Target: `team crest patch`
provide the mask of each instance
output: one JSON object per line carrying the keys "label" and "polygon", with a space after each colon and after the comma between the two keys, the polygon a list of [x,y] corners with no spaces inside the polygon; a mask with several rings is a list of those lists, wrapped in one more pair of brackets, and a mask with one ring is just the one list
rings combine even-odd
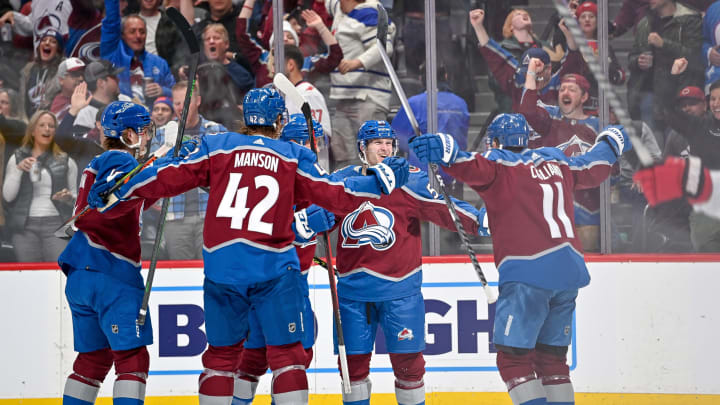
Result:
{"label": "team crest patch", "polygon": [[412,330],[407,328],[403,328],[398,334],[398,341],[408,340],[412,340],[414,337]]}
{"label": "team crest patch", "polygon": [[566,325],[564,329],[564,333],[567,337],[568,334],[569,336],[571,331],[571,327],[570,325]]}
{"label": "team crest patch", "polygon": [[293,322],[288,325],[288,329],[290,333],[295,333],[296,329],[296,324]]}
{"label": "team crest patch", "polygon": [[111,330],[113,334],[117,334],[119,333],[119,329],[118,325],[114,324],[112,325],[111,326]]}
{"label": "team crest patch", "polygon": [[358,209],[347,215],[343,221],[341,232],[343,238],[343,242],[342,246],[348,248],[357,248],[367,245],[371,245],[373,249],[380,251],[386,250],[392,247],[396,239],[393,229],[394,219],[392,212],[385,208],[376,206],[367,200]]}

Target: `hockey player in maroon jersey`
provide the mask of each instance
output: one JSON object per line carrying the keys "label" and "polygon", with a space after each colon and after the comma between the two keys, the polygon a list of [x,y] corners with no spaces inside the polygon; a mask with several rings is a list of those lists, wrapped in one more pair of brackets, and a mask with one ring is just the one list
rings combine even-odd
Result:
{"label": "hockey player in maroon jersey", "polygon": [[574,404],[574,394],[566,361],[566,355],[572,332],[572,315],[578,290],[590,281],[575,227],[572,196],[575,189],[596,187],[609,176],[612,165],[620,154],[632,148],[622,127],[606,127],[599,135],[593,148],[583,155],[568,158],[557,148],[527,149],[529,127],[521,114],[500,114],[487,129],[493,149],[482,155],[459,150],[452,137],[442,134],[427,134],[416,138],[409,144],[421,161],[443,164],[447,173],[471,186],[485,201],[493,241],[494,259],[499,272],[499,297],[496,308],[493,341],[498,351],[497,366],[514,404],[532,405],[551,404]]}
{"label": "hockey player in maroon jersey", "polygon": [[[265,344],[259,325],[259,320],[255,313],[251,311],[249,318],[249,335],[245,342],[236,376],[233,397],[233,405],[248,405],[253,402],[259,379],[267,372],[267,364]],[[331,229],[335,222],[334,214],[316,205],[305,204],[295,205],[293,228],[297,238],[293,241],[299,260],[301,273],[307,282],[308,273],[313,264],[314,255],[317,245],[316,234]],[[306,120],[302,114],[291,114],[287,124],[283,128],[279,140],[296,143],[310,149],[310,139]],[[309,298],[305,296],[305,311],[303,317],[303,327],[305,334],[302,343],[306,353],[305,368],[309,367],[313,357],[313,348],[316,328],[314,315]],[[323,137],[323,127],[313,119],[314,137]]]}
{"label": "hockey player in maroon jersey", "polygon": [[[103,380],[113,364],[117,375],[113,392],[114,404],[144,404],[146,381],[149,369],[149,355],[145,345],[152,344],[152,328],[149,316],[144,326],[137,326],[135,322],[144,294],[144,284],[141,274],[140,215],[144,207],[149,207],[156,199],[136,199],[120,203],[108,216],[92,210],[75,221],[76,232],[58,260],[59,265],[68,277],[66,293],[73,319],[74,348],[79,353],[73,365],[73,372],[68,378],[64,390],[63,405],[85,405],[94,403]],[[99,195],[93,191],[111,187],[138,164],[135,158],[136,151],[146,145],[153,133],[150,115],[144,106],[126,102],[113,102],[107,106],[101,120],[106,151],[94,159],[83,172],[75,212],[80,212]]]}
{"label": "hockey player in maroon jersey", "polygon": [[[425,396],[424,380],[425,366],[422,352],[425,347],[425,307],[421,291],[422,273],[421,221],[427,220],[449,229],[455,229],[453,221],[441,196],[429,185],[427,173],[411,166],[409,181],[405,186],[378,200],[367,201],[354,207],[353,211],[337,221],[340,228],[337,245],[338,294],[352,390],[350,394],[343,393],[344,404],[369,405],[371,391],[370,362],[378,325],[383,329],[395,377],[395,394],[399,404],[424,404]],[[350,178],[364,174],[368,166],[383,163],[392,158],[397,152],[397,136],[388,122],[371,120],[365,122],[357,133],[357,145],[362,166],[349,166],[334,173],[333,178]],[[470,232],[478,232],[480,213],[468,203],[454,199],[463,226]]]}
{"label": "hockey player in maroon jersey", "polygon": [[275,404],[307,404],[308,386],[305,370],[306,355],[302,343],[304,335],[302,323],[307,285],[300,272],[298,257],[292,244],[295,236],[292,230],[293,205],[312,202],[341,213],[348,213],[367,200],[375,200],[406,183],[409,164],[402,158],[390,159],[369,169],[368,175],[340,181],[331,180],[316,162],[316,156],[304,146],[278,140],[285,111],[285,102],[273,87],[248,91],[242,105],[246,125],[241,134],[228,132],[200,138],[193,151],[186,156],[143,170],[110,198],[119,199],[170,197],[196,187],[209,187],[209,197],[204,226],[204,303],[208,348],[202,356],[204,370],[199,379],[199,399],[201,405],[232,404],[234,373],[237,369],[244,340],[248,333],[248,315],[251,309],[257,314],[265,343],[268,363],[273,372],[272,395]]}
{"label": "hockey player in maroon jersey", "polygon": [[[529,139],[529,147],[551,146],[563,150],[566,156],[575,156],[583,154],[593,146],[599,130],[599,122],[598,117],[587,115],[582,106],[589,97],[590,84],[586,78],[578,74],[567,74],[561,77],[557,100],[557,105],[547,105],[539,101],[539,84],[537,78],[543,72],[545,65],[540,59],[532,58],[529,63],[520,105],[518,112],[526,117],[527,121],[538,136]],[[599,188],[575,190],[575,223],[580,241],[585,251],[599,251],[600,200]]]}

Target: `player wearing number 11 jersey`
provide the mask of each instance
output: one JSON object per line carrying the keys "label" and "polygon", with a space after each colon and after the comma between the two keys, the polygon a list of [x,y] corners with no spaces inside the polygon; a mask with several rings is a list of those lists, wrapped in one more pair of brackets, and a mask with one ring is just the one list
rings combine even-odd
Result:
{"label": "player wearing number 11 jersey", "polygon": [[590,280],[574,225],[573,194],[575,189],[596,187],[609,175],[612,165],[621,153],[631,148],[622,127],[608,127],[599,134],[593,147],[582,156],[568,157],[558,148],[527,149],[529,127],[521,114],[501,114],[487,128],[494,149],[483,155],[459,151],[451,136],[440,134],[418,136],[410,145],[421,161],[444,164],[447,173],[470,186],[482,197],[486,205],[493,245],[495,263],[499,272],[500,293],[496,308],[493,341],[498,351],[497,365],[514,404],[532,405],[551,404],[574,404],[574,394],[566,361],[566,353],[571,340],[573,312],[578,289],[588,284]]}
{"label": "player wearing number 11 jersey", "polygon": [[308,401],[308,386],[305,371],[305,352],[301,343],[304,331],[302,320],[307,284],[301,274],[293,242],[293,205],[310,202],[347,214],[367,199],[378,200],[381,195],[403,185],[407,181],[408,165],[404,159],[396,159],[371,168],[371,176],[349,179],[343,182],[332,181],[317,164],[315,155],[306,147],[276,139],[280,133],[285,107],[284,101],[275,89],[252,89],[244,98],[245,134],[225,133],[200,138],[195,147],[185,146],[188,155],[142,171],[116,194],[120,199],[173,196],[197,187],[209,187],[209,195],[204,226],[204,303],[208,348],[203,355],[204,370],[199,381],[200,405],[232,404],[233,378],[238,366],[243,342],[248,333],[248,315],[251,309],[257,314],[266,349],[268,363],[273,373],[272,394],[275,404],[302,404]]}

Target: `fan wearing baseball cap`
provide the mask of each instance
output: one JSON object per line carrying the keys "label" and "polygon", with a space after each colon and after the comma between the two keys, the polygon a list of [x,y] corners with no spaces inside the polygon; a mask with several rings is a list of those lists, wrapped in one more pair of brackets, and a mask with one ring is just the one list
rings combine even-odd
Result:
{"label": "fan wearing baseball cap", "polygon": [[[597,25],[597,4],[592,1],[585,1],[576,8],[575,13],[579,25],[589,45],[593,50],[596,57],[598,56]],[[611,46],[608,46],[609,67],[608,68],[608,78],[611,84],[616,85],[622,85],[625,81],[626,75]],[[599,103],[598,94],[598,85],[588,67],[585,67],[581,73],[589,80],[590,86],[590,96],[588,101],[584,105],[585,112],[591,115],[597,115]]]}
{"label": "fan wearing baseball cap", "polygon": [[[91,98],[85,102],[76,106],[71,106],[69,113],[76,116],[74,123],[75,128],[80,128],[86,132],[91,130],[95,125],[95,117],[99,109],[103,109],[105,106],[114,101],[131,101],[127,96],[120,96],[118,80],[118,74],[124,70],[123,68],[116,68],[107,60],[101,59],[89,63],[85,69],[84,76],[87,89],[91,94]],[[77,107],[81,107],[78,111],[74,111]]]}
{"label": "fan wearing baseball cap", "polygon": [[[485,17],[485,11],[481,9],[470,10],[469,17],[479,42],[478,49],[503,92],[509,95],[512,100],[512,111],[518,111],[521,101],[528,63],[533,58],[549,62],[550,58],[546,51],[538,48],[532,48],[526,51],[519,61],[489,36],[483,25]],[[551,75],[550,68],[538,74],[537,87],[538,96],[545,104],[554,104],[557,100],[557,90],[559,86],[560,77],[568,73],[580,72],[584,64],[573,37],[562,21],[560,27],[566,38],[569,50],[567,56],[556,73]],[[548,64],[544,62],[543,67]]]}
{"label": "fan wearing baseball cap", "polygon": [[51,104],[50,111],[57,117],[58,121],[62,119],[70,107],[70,99],[77,85],[84,81],[84,73],[86,65],[81,59],[72,57],[64,60],[59,66],[55,78],[60,89],[60,91],[53,99]]}
{"label": "fan wearing baseball cap", "polygon": [[[716,81],[709,88],[708,106],[709,112],[700,113],[699,108],[696,110],[686,104],[699,100],[700,92],[692,88],[684,88],[680,90],[675,99],[667,100],[664,111],[667,124],[680,135],[684,137],[687,144],[687,154],[700,158],[704,167],[710,170],[720,170],[720,81]],[[690,216],[690,227],[691,241],[695,252],[720,252],[720,221],[705,214],[694,211]]]}
{"label": "fan wearing baseball cap", "polygon": [[[518,112],[524,115],[531,126],[540,137],[530,138],[529,147],[535,148],[544,146],[560,148],[568,156],[580,155],[588,151],[594,145],[599,129],[598,117],[588,115],[583,109],[583,104],[589,98],[590,84],[584,76],[577,74],[567,74],[561,77],[556,101],[557,105],[549,105],[539,102],[537,78],[545,68],[545,64],[538,58],[533,58],[529,62],[524,91]],[[599,188],[587,190],[579,190],[575,192],[575,222],[579,238],[585,251],[599,251]]]}

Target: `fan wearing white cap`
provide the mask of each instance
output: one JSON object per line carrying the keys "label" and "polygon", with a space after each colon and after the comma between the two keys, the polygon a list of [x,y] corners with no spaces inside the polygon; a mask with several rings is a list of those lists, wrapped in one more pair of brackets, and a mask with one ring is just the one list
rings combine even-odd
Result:
{"label": "fan wearing white cap", "polygon": [[70,107],[71,97],[77,85],[84,81],[84,73],[86,65],[81,59],[72,57],[66,59],[59,65],[57,73],[55,77],[56,83],[59,87],[59,92],[52,100],[50,110],[60,120],[64,117]]}

